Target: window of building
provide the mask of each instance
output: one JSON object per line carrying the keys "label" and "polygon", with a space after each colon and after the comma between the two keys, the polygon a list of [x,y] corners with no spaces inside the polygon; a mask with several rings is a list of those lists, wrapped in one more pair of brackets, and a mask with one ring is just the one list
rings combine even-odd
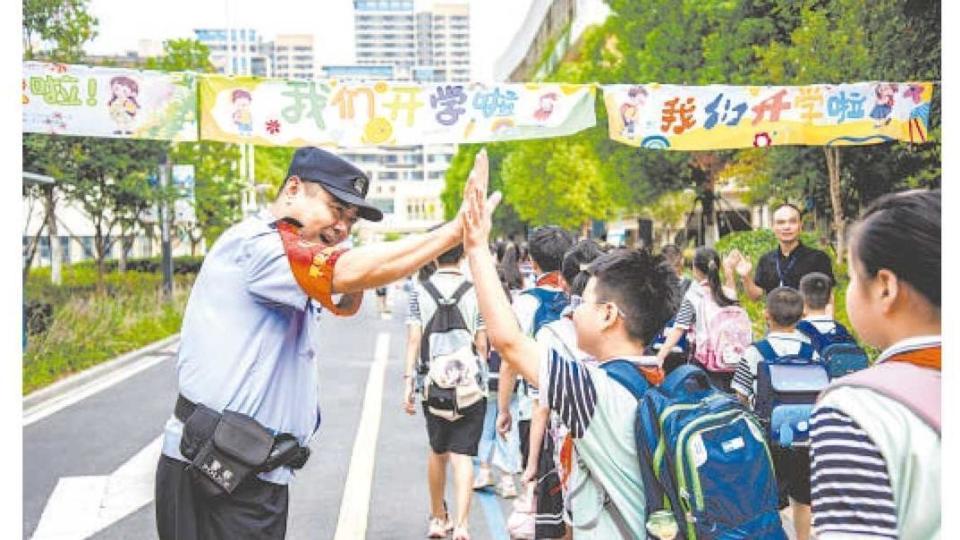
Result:
{"label": "window of building", "polygon": [[94,237],[90,236],[85,236],[80,238],[81,245],[84,259],[90,259],[95,258],[94,249]]}
{"label": "window of building", "polygon": [[60,244],[61,255],[63,263],[68,264],[71,262],[71,253],[70,246],[71,244],[69,236],[64,236],[60,237],[59,236]]}
{"label": "window of building", "polygon": [[393,214],[395,211],[395,201],[390,198],[372,198],[367,201],[380,210],[385,214]]}

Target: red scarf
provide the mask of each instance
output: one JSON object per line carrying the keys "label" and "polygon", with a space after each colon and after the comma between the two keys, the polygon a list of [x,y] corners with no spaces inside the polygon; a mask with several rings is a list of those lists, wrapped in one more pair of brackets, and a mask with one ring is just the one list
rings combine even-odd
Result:
{"label": "red scarf", "polygon": [[920,367],[931,368],[941,371],[941,362],[942,346],[936,346],[913,350],[891,356],[887,361],[901,361],[910,363]]}
{"label": "red scarf", "polygon": [[558,289],[562,289],[561,274],[556,271],[545,274],[539,277],[536,281],[536,287],[549,286],[554,287]]}

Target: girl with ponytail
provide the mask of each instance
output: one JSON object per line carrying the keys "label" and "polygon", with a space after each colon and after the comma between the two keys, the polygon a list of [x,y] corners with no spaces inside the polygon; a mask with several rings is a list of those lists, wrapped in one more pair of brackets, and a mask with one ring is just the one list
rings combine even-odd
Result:
{"label": "girl with ponytail", "polygon": [[[693,283],[685,294],[674,319],[673,328],[666,334],[666,339],[656,354],[661,367],[673,348],[687,332],[691,331],[702,338],[708,335],[707,319],[704,315],[706,303],[710,301],[721,309],[738,305],[735,291],[723,286],[720,274],[720,256],[714,249],[706,247],[696,249],[693,260]],[[734,373],[733,369],[720,371],[709,365],[704,365],[705,370],[715,386],[727,392],[731,392],[730,384]]]}

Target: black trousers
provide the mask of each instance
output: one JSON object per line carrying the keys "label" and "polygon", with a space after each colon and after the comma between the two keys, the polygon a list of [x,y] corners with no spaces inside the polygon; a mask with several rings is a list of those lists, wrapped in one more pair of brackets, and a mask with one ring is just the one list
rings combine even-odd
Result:
{"label": "black trousers", "polygon": [[243,482],[230,496],[208,497],[195,487],[190,474],[186,469],[187,463],[161,455],[156,474],[156,513],[157,529],[160,540],[201,540],[238,539],[265,540],[284,539],[286,531],[288,508],[288,487],[263,481],[254,477]]}

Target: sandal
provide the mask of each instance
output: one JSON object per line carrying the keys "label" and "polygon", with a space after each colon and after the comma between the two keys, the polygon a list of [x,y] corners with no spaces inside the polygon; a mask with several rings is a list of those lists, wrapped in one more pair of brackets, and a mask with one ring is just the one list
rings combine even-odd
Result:
{"label": "sandal", "polygon": [[501,476],[499,488],[500,496],[505,499],[513,498],[517,496],[517,491],[515,482],[512,476],[506,475]]}
{"label": "sandal", "polygon": [[474,481],[473,486],[473,490],[479,490],[494,486],[494,482],[492,474],[489,469],[481,469]]}

